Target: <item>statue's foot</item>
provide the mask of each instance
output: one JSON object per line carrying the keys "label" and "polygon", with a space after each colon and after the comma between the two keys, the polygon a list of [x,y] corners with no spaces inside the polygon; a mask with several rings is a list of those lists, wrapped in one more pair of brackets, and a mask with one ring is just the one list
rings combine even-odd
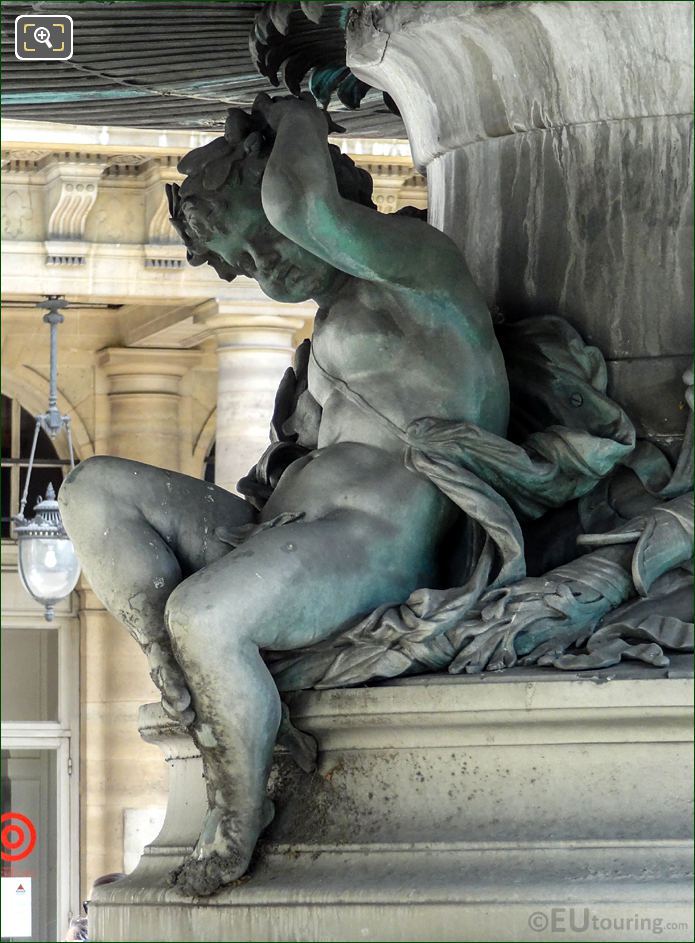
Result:
{"label": "statue's foot", "polygon": [[200,837],[193,854],[169,874],[169,883],[189,897],[209,896],[240,879],[247,871],[260,832],[269,825],[274,815],[274,806],[271,800],[265,799],[261,814],[253,817],[256,824],[244,828],[241,815],[216,807],[208,812]]}
{"label": "statue's foot", "polygon": [[192,857],[186,859],[180,867],[170,873],[170,883],[188,897],[200,897],[212,895],[224,886],[232,883],[242,877],[248,865],[244,860],[244,855],[237,849],[232,849],[226,856],[215,851],[199,859]]}
{"label": "statue's foot", "polygon": [[190,694],[186,688],[179,692],[170,690],[166,694],[162,693],[161,703],[164,711],[170,718],[184,727],[190,727],[193,723],[196,716],[194,711],[190,705]]}

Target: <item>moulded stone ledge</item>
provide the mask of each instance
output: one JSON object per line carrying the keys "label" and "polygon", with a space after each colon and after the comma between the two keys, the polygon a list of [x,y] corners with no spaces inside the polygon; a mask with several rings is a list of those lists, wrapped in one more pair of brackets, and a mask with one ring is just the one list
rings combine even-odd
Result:
{"label": "moulded stone ledge", "polygon": [[659,0],[643,2],[530,2],[520,3],[400,2],[366,3],[349,20],[347,32],[347,63],[359,78],[389,92],[399,107],[407,128],[415,163],[421,169],[438,155],[476,141],[532,130],[651,115],[687,114],[692,111],[692,4]]}
{"label": "moulded stone ledge", "polygon": [[[642,927],[630,935],[616,923],[638,913],[644,920],[680,925],[659,934],[664,939],[681,940],[689,917],[691,853],[688,779],[692,692],[687,662],[676,659],[669,670],[625,667],[591,673],[585,681],[536,668],[489,678],[430,676],[358,689],[298,693],[289,698],[294,723],[319,738],[319,767],[313,775],[300,772],[286,752],[278,750],[269,788],[276,804],[276,818],[261,840],[249,878],[207,900],[188,900],[167,885],[166,874],[192,849],[207,806],[202,764],[185,730],[167,719],[158,705],[145,705],[140,714],[141,734],[164,750],[170,770],[169,806],[163,829],[128,880],[100,889],[90,909],[97,940],[356,940],[393,941],[532,940],[540,937],[529,921],[539,911],[556,921],[583,921],[585,910],[613,923],[590,934],[594,940],[653,939]],[[543,939],[587,939],[587,932],[561,928]]]}

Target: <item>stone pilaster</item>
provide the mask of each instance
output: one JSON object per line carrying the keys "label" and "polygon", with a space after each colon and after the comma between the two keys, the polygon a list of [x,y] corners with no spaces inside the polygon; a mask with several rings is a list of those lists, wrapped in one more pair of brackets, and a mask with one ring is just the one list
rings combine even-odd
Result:
{"label": "stone pilaster", "polygon": [[[93,880],[101,874],[123,870],[124,817],[126,810],[163,806],[166,801],[166,772],[156,750],[138,736],[136,721],[138,709],[142,702],[159,696],[149,677],[146,658],[126,630],[106,611],[84,580],[80,595],[81,659],[81,878],[83,893],[87,894]],[[179,469],[190,443],[181,419],[181,379],[200,357],[197,351],[164,350],[137,348],[107,348],[97,359],[106,377],[109,423],[104,440],[109,454],[175,470]]]}
{"label": "stone pilaster", "polygon": [[194,321],[202,328],[198,342],[214,336],[217,345],[218,367],[218,388],[215,469],[216,484],[233,492],[238,481],[255,464],[269,443],[269,428],[277,388],[284,372],[291,363],[295,345],[293,338],[316,309],[313,305],[282,305],[268,301],[226,301],[212,300],[197,308]]}
{"label": "stone pilaster", "polygon": [[79,591],[80,647],[80,879],[83,898],[88,897],[93,880],[102,874],[123,870],[123,830],[125,809],[165,806],[167,789],[166,772],[157,749],[144,742],[138,734],[136,722],[139,707],[143,700],[158,699],[158,693],[148,675],[146,659],[126,630],[105,610],[83,577]]}
{"label": "stone pilaster", "polygon": [[100,354],[98,362],[108,379],[108,396],[110,407],[109,454],[175,470],[181,467],[184,450],[189,444],[181,434],[180,400],[181,396],[180,382],[185,373],[199,361],[199,353],[188,350],[161,350],[146,348],[108,348]]}

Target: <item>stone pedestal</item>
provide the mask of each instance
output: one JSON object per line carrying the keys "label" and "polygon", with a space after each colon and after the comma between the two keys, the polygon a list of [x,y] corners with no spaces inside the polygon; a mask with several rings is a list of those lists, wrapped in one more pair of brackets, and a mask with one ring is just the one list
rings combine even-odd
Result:
{"label": "stone pedestal", "polygon": [[186,733],[167,721],[156,704],[141,709],[141,735],[163,747],[170,769],[169,807],[164,829],[126,881],[97,890],[90,907],[90,935],[93,940],[323,941],[610,940],[689,939],[690,797],[691,682],[677,672],[617,667],[581,679],[538,669],[484,677],[426,677],[370,688],[301,693],[290,698],[293,722],[316,737],[321,749],[317,773],[304,774],[280,751],[270,780],[277,811],[249,878],[208,900],[186,900],[166,884],[166,875],[195,841],[206,806],[201,763]]}
{"label": "stone pedestal", "polygon": [[[277,389],[284,372],[291,363],[295,347],[293,337],[304,325],[305,317],[313,317],[315,305],[280,305],[272,302],[236,302],[212,300],[197,308],[195,319],[202,329],[199,340],[214,336],[217,345],[218,373],[217,427],[215,445],[215,484],[235,493],[237,483],[259,459],[269,443],[269,428]],[[288,309],[288,313],[279,313],[282,308]]]}
{"label": "stone pedestal", "polygon": [[686,2],[570,2],[488,3],[365,3],[348,28],[348,64],[360,78],[390,93],[402,112],[416,165],[428,174],[429,220],[452,237],[462,249],[476,283],[508,319],[540,314],[565,316],[608,358],[609,388],[637,424],[638,432],[675,451],[685,423],[680,377],[692,348],[692,216],[693,6]]}

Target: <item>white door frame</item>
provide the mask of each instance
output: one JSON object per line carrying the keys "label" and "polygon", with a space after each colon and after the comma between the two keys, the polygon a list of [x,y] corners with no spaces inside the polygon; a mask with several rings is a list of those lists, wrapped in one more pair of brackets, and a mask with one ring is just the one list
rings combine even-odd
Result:
{"label": "white door frame", "polygon": [[[58,939],[62,939],[67,930],[70,918],[79,912],[79,874],[75,864],[74,831],[72,825],[79,813],[79,797],[73,785],[75,781],[70,772],[71,760],[70,752],[71,738],[41,735],[11,733],[5,728],[23,726],[18,724],[3,724],[2,750],[56,750],[57,785],[56,808],[57,812],[56,863],[57,886],[56,890]],[[66,868],[64,862],[70,862]]]}

